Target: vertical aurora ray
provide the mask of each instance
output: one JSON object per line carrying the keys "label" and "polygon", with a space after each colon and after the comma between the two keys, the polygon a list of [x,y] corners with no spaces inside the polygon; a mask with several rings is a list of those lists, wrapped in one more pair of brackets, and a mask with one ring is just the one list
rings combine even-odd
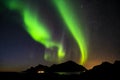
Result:
{"label": "vertical aurora ray", "polygon": [[83,32],[81,28],[82,27],[79,22],[75,15],[74,11],[72,10],[71,5],[70,5],[67,3],[65,2],[68,0],[53,0],[53,2],[57,8],[60,13],[60,14],[64,21],[69,30],[73,36],[77,43],[80,49],[81,53],[81,57],[80,64],[84,64],[87,58],[87,46],[84,35],[83,36]]}
{"label": "vertical aurora ray", "polygon": [[[63,46],[63,44],[62,43],[58,41],[54,41],[53,37],[52,36],[51,32],[47,25],[46,26],[42,19],[40,13],[38,16],[38,14],[35,10],[37,9],[32,9],[30,5],[30,8],[29,5],[25,4],[22,3],[25,3],[19,0],[14,0],[8,1],[10,0],[5,0],[5,3],[10,10],[16,10],[21,14],[25,25],[25,29],[28,33],[35,41],[40,43],[41,44],[42,44],[47,48],[51,50],[54,49],[55,46],[57,48],[57,52],[55,53],[57,53],[57,57],[56,59],[58,60],[55,60],[61,62],[61,60],[63,60],[65,56],[65,52]],[[53,55],[49,53],[45,53],[44,58],[46,60],[48,60],[48,58],[51,59]]]}

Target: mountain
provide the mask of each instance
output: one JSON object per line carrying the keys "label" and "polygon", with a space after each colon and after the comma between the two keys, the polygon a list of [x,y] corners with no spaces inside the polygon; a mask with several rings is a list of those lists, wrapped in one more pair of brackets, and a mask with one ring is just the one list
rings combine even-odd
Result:
{"label": "mountain", "polygon": [[[114,63],[104,62],[99,65],[97,65],[90,70],[86,70],[83,66],[79,65],[74,62],[70,61],[67,61],[69,62],[65,62],[60,64],[55,64],[50,67],[49,67],[42,65],[39,64],[38,66],[34,67],[32,67],[23,72],[17,73],[18,72],[11,73],[13,72],[0,72],[0,79],[3,80],[1,79],[8,80],[51,80],[49,79],[54,80],[120,80],[120,61],[115,61]],[[83,72],[82,74],[78,73],[80,74],[74,74],[75,71],[75,73],[78,72]],[[59,74],[59,72],[61,73],[65,72],[65,74]],[[43,73],[44,71],[44,74],[37,74],[39,73]],[[73,72],[72,74],[70,73]],[[54,73],[51,73],[52,72]]]}
{"label": "mountain", "polygon": [[52,65],[49,69],[49,71],[58,72],[83,72],[87,70],[86,68],[81,65],[79,65],[76,63],[72,61],[68,61],[60,64],[55,65],[57,64]]}
{"label": "mountain", "polygon": [[81,79],[86,80],[90,79],[88,80],[120,80],[120,73],[119,75],[120,71],[120,61],[116,61],[112,64],[108,62],[104,62],[101,64],[94,67],[90,70],[87,71],[81,75],[82,78]]}
{"label": "mountain", "polygon": [[72,61],[68,61],[60,64],[55,64],[50,67],[39,64],[39,65],[35,67],[31,67],[31,68],[24,71],[24,72],[31,73],[37,73],[39,71],[43,71],[48,73],[51,72],[49,73],[54,72],[52,73],[57,72],[83,72],[87,70],[86,68],[81,65],[78,64]]}
{"label": "mountain", "polygon": [[48,67],[49,66],[45,66],[40,64],[38,66],[34,67],[32,67],[22,72],[31,73],[38,73],[38,71],[45,71],[43,72],[47,71]]}

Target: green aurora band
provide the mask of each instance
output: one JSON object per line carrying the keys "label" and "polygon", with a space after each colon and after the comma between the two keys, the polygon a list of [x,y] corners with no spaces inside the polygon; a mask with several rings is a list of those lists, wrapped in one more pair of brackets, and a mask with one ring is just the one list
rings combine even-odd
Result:
{"label": "green aurora band", "polygon": [[85,62],[87,58],[87,46],[84,35],[83,36],[83,32],[81,28],[82,27],[79,22],[80,21],[76,21],[78,20],[75,15],[73,10],[72,9],[71,5],[69,5],[66,1],[68,0],[53,0],[54,5],[58,8],[57,9],[60,13],[60,14],[64,21],[69,30],[73,36],[77,43],[80,49],[81,53],[81,57],[80,64],[82,64],[82,66]]}
{"label": "green aurora band", "polygon": [[[53,47],[57,47],[58,51],[57,52],[57,58],[58,56],[57,60],[58,59],[57,61],[61,62],[61,60],[63,60],[65,56],[65,51],[64,51],[62,42],[58,42],[53,40],[52,35],[50,31],[47,26],[43,21],[42,23],[42,18],[40,18],[35,10],[36,9],[31,9],[31,7],[30,7],[25,4],[24,4],[19,0],[10,0],[12,1],[6,0],[5,2],[9,9],[12,10],[17,10],[22,16],[24,21],[25,27],[26,30],[33,39],[38,42],[42,44],[47,48],[51,49],[52,51]],[[53,54],[47,53],[45,53],[44,58],[46,60],[48,60],[48,58],[50,59],[52,55]]]}
{"label": "green aurora band", "polygon": [[[65,52],[62,41],[54,41],[52,34],[50,30],[46,24],[44,22],[40,16],[42,15],[39,14],[38,16],[37,11],[35,8],[30,8],[32,7],[24,3],[23,0],[4,0],[5,3],[7,7],[11,10],[15,10],[19,12],[22,16],[25,26],[25,29],[28,33],[35,41],[40,43],[44,45],[47,49],[51,49],[51,50],[55,47],[57,47],[57,56],[58,62],[60,62],[64,59],[65,55]],[[77,43],[80,49],[81,55],[80,64],[84,64],[87,58],[87,47],[85,39],[85,36],[83,34],[82,27],[78,21],[78,20],[75,15],[73,9],[72,11],[71,5],[69,5],[66,1],[68,0],[51,0],[57,8],[66,25],[66,26],[70,31]],[[45,53],[44,58],[46,60],[50,60],[48,59],[52,58],[52,54],[48,53]]]}

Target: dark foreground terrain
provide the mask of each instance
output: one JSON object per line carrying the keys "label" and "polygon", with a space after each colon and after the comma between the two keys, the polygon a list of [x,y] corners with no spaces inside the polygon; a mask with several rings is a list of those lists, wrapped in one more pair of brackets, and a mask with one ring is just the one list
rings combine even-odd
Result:
{"label": "dark foreground terrain", "polygon": [[[120,61],[116,61],[112,64],[107,62],[103,62],[103,63],[94,67],[90,70],[86,70],[84,67],[76,65],[76,63],[71,62],[67,62],[62,64],[56,65],[54,65],[48,68],[48,67],[40,65],[36,67],[25,70],[27,71],[18,72],[20,73],[14,72],[0,72],[0,80],[120,80]],[[41,69],[45,71],[44,73],[39,73],[35,72],[39,69],[40,71]],[[76,71],[77,69],[78,71],[76,74]],[[60,74],[61,72],[65,72],[61,74]],[[71,68],[72,68],[71,72],[70,70]],[[71,67],[70,69],[70,64],[71,66]],[[79,71],[78,69],[80,69]],[[69,68],[66,68],[67,67]]]}

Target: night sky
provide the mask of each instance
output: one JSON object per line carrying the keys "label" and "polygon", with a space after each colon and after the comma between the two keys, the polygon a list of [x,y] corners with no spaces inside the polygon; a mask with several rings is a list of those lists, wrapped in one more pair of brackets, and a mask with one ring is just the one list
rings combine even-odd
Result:
{"label": "night sky", "polygon": [[[82,47],[86,51],[87,56],[84,62],[83,66],[84,66],[88,69],[89,69],[96,65],[100,64],[105,61],[111,62],[112,63],[116,60],[120,60],[120,7],[119,2],[116,1],[118,0],[63,0],[67,3],[66,6],[71,6],[71,10],[67,10],[69,14],[65,13],[67,14],[64,16],[60,14],[60,10],[52,3],[56,0],[12,0],[10,1],[15,1],[18,5],[17,1],[22,3],[24,7],[19,6],[14,9],[11,9],[8,5],[10,0],[5,0],[1,0],[0,3],[0,71],[21,71],[26,69],[32,66],[37,66],[35,65],[41,64],[49,66],[53,64],[56,64],[64,62],[70,60],[72,60],[79,64],[82,57],[82,52],[81,52],[78,44],[79,43],[79,39],[80,41],[85,40],[79,45],[87,45]],[[44,29],[41,30],[40,28],[40,32],[45,29],[45,35],[42,36],[43,41],[33,36],[32,35],[31,30],[29,33],[29,25],[30,23],[31,24],[33,31],[35,27],[32,23],[32,22],[40,25],[44,23],[44,24],[48,26]],[[77,23],[83,26],[77,26],[79,30],[75,31],[73,30],[72,34],[72,29],[78,24],[74,24],[71,28],[66,26],[72,25],[72,23],[65,21],[64,18],[67,18],[66,15],[69,17],[72,13],[78,18],[73,18],[71,21],[74,23],[79,22]],[[21,13],[23,13],[23,10],[27,9],[28,5],[30,10],[26,20],[25,19]],[[57,52],[61,48],[60,46],[62,45],[62,48],[65,52],[65,56],[64,54],[58,54],[60,56],[57,56]],[[36,31],[35,35],[37,34],[38,37],[41,37],[41,32],[40,34]],[[37,19],[32,19],[35,17],[31,17],[37,14]],[[46,59],[45,56],[47,51],[49,55]],[[34,20],[29,23],[28,25],[27,23],[28,19],[29,20]],[[78,33],[77,37],[74,36],[74,33]],[[83,32],[83,33],[79,35],[79,31]],[[57,41],[58,45],[52,45],[54,43],[56,44]],[[36,22],[38,18],[39,20],[40,21]],[[61,5],[60,7],[62,6],[63,7],[65,5]],[[50,30],[51,36],[49,33]],[[49,45],[47,44],[52,43]],[[48,46],[48,48],[45,47]],[[44,30],[43,33],[44,35]]]}

